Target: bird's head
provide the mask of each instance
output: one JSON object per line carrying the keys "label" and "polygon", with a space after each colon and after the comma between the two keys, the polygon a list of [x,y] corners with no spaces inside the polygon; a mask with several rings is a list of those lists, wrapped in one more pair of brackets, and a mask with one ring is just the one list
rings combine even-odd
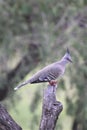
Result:
{"label": "bird's head", "polygon": [[72,62],[72,59],[68,48],[67,47],[67,51],[64,56],[63,59],[67,61],[65,62]]}

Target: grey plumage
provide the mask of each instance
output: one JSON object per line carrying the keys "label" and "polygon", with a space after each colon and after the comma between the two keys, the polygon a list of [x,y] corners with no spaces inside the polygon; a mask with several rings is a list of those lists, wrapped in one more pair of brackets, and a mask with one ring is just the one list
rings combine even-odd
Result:
{"label": "grey plumage", "polygon": [[39,83],[44,82],[49,82],[58,78],[64,74],[66,65],[68,62],[72,62],[72,61],[68,48],[67,51],[65,55],[64,55],[60,61],[53,63],[45,67],[36,73],[28,80],[20,84],[15,88],[14,89],[16,90],[21,87],[27,84]]}

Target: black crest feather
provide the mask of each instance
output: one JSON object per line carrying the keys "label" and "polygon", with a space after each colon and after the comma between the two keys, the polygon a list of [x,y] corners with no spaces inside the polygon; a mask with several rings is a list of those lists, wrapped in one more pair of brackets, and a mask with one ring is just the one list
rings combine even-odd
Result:
{"label": "black crest feather", "polygon": [[70,54],[69,48],[67,48],[67,53]]}

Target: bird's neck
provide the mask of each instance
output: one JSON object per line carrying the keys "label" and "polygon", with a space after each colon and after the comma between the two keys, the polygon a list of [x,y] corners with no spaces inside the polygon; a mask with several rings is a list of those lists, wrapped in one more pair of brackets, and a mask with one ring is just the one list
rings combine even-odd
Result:
{"label": "bird's neck", "polygon": [[62,58],[59,63],[64,66],[65,66],[68,62],[66,59]]}

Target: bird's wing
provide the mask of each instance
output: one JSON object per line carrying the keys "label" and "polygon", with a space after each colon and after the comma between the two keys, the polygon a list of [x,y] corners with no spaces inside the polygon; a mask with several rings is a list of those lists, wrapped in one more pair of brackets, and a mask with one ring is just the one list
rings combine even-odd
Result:
{"label": "bird's wing", "polygon": [[42,69],[33,75],[29,80],[25,81],[24,82],[19,84],[18,86],[13,89],[16,90],[26,85],[26,84],[39,83],[44,82],[48,82],[47,75],[48,75],[48,71],[50,71],[50,65]]}
{"label": "bird's wing", "polygon": [[59,66],[55,64],[51,64],[53,65],[50,65],[44,68],[31,77],[30,82],[31,83],[37,83],[44,82],[48,82],[52,80],[54,80],[60,76],[62,72],[60,65]]}
{"label": "bird's wing", "polygon": [[27,84],[39,83],[44,82],[50,82],[51,80],[55,80],[57,78],[62,74],[62,70],[60,65],[55,63],[56,64],[52,64],[47,66],[35,74],[28,80],[18,85],[15,89],[16,90],[21,87]]}

